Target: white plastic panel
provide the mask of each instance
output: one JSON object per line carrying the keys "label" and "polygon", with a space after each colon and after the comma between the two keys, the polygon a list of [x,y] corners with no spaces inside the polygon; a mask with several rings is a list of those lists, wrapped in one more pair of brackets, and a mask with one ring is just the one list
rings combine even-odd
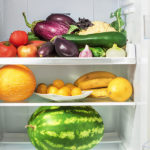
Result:
{"label": "white plastic panel", "polygon": [[119,9],[119,0],[110,0],[112,1],[104,0],[94,0],[94,20],[98,20],[110,23],[112,20],[110,18],[110,14],[116,10],[118,7]]}
{"label": "white plastic panel", "polygon": [[11,33],[15,30],[24,30],[26,27],[23,19],[22,14],[23,11],[27,11],[27,0],[4,0],[3,5],[3,28],[4,34],[3,36],[5,37],[0,37],[0,39],[4,40],[8,40]]}
{"label": "white plastic panel", "polygon": [[[93,19],[93,0],[54,0],[44,0],[44,2],[40,0],[28,0],[28,12],[29,20],[33,20],[46,19],[46,17],[52,13],[70,13],[72,18],[76,20],[80,17],[85,17],[91,19]],[[35,6],[36,4],[36,7],[34,7]],[[33,10],[33,6],[34,8]]]}

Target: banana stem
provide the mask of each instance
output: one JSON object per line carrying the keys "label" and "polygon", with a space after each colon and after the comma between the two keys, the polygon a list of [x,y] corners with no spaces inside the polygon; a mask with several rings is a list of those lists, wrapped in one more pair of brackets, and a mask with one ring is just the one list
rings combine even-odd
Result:
{"label": "banana stem", "polygon": [[22,13],[22,14],[24,18],[26,25],[30,28],[32,28],[32,24],[29,23],[25,14],[25,12]]}
{"label": "banana stem", "polygon": [[30,128],[35,129],[35,126],[31,125],[26,125],[25,128]]}

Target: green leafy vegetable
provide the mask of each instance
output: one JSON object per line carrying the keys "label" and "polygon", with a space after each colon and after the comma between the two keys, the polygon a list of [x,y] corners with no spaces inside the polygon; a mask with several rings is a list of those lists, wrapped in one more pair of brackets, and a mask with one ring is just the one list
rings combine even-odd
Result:
{"label": "green leafy vegetable", "polygon": [[110,24],[110,25],[116,29],[116,31],[123,33],[125,36],[126,34],[126,32],[124,28],[125,23],[121,16],[121,8],[117,9],[114,13],[111,13],[110,18],[115,18],[117,19]]}

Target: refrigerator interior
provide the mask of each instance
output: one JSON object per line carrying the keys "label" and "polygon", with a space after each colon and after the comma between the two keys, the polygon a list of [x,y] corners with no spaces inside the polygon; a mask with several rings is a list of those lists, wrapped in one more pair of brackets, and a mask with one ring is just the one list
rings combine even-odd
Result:
{"label": "refrigerator interior", "polygon": [[[27,65],[34,73],[38,83],[44,82],[45,83],[49,83],[58,78],[63,80],[66,82],[74,82],[79,76],[91,71],[95,71],[99,70],[104,71],[109,71],[119,76],[125,77],[132,82],[134,89],[134,93],[129,102],[123,103],[96,103],[96,100],[89,100],[90,103],[83,102],[77,103],[63,103],[63,105],[92,105],[101,115],[104,118],[105,132],[103,141],[92,150],[96,150],[138,150],[142,150],[142,144],[146,141],[147,133],[147,111],[146,107],[147,101],[147,82],[148,76],[147,47],[143,45],[143,36],[144,31],[143,26],[143,22],[142,5],[140,0],[67,0],[44,0],[44,2],[40,0],[0,0],[0,41],[8,40],[9,34],[15,30],[23,30],[30,31],[25,25],[21,12],[25,11],[30,22],[36,20],[45,19],[50,13],[70,13],[71,17],[77,20],[79,16],[87,18],[91,20],[101,20],[109,23],[112,21],[109,17],[111,12],[114,12],[117,8],[122,7],[124,19],[126,23],[126,27],[128,40],[128,43],[133,43],[136,47],[136,64],[128,65],[115,65],[111,64],[107,65],[91,65],[83,65],[79,66],[73,65],[39,65]],[[34,110],[39,106],[45,105],[62,105],[58,103],[53,104],[44,99],[42,99],[33,95],[33,96],[24,102],[11,104],[0,101],[0,150],[33,150],[35,149],[31,144],[28,139],[25,127],[29,118]]]}

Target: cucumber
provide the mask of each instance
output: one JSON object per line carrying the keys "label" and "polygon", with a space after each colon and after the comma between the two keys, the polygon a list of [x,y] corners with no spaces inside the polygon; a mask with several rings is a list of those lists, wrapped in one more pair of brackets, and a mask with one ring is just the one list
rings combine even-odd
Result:
{"label": "cucumber", "polygon": [[64,37],[65,39],[73,42],[79,46],[85,46],[86,44],[90,46],[96,47],[100,46],[108,48],[111,48],[112,47],[114,43],[118,45],[120,47],[122,47],[126,45],[126,35],[125,37],[122,33],[118,32],[105,32],[101,33],[92,34],[84,35],[70,34],[66,34],[62,35],[63,39]]}

